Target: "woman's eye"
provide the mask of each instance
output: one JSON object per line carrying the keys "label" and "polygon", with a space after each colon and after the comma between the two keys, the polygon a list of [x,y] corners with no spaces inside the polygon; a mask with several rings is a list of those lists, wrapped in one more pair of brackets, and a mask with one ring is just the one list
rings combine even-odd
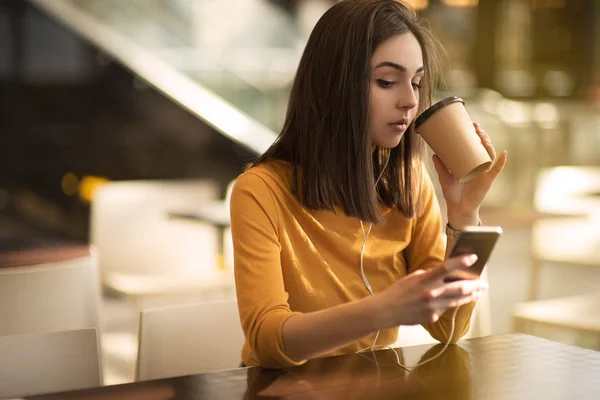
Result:
{"label": "woman's eye", "polygon": [[412,83],[413,89],[416,90],[420,89],[422,87],[420,83]]}
{"label": "woman's eye", "polygon": [[389,88],[393,86],[393,82],[388,81],[380,79],[377,80],[378,85],[382,88]]}

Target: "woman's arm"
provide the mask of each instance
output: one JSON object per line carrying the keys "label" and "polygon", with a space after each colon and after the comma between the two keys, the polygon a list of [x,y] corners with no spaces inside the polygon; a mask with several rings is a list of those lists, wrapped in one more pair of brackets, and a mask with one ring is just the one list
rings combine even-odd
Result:
{"label": "woman's arm", "polygon": [[[438,264],[444,260],[448,260],[448,252],[452,249],[453,243],[451,237],[446,244],[443,239],[441,212],[432,182],[427,171],[423,168],[422,181],[422,189],[419,198],[420,205],[419,212],[415,219],[411,241],[406,251],[409,271],[426,270]],[[469,330],[471,317],[475,302],[461,306],[454,319],[454,329],[451,337],[453,310],[449,309],[442,313],[439,319],[431,323],[426,323],[422,325],[433,337],[441,342],[448,342],[455,343],[463,337]],[[461,228],[472,222],[466,219],[460,220],[452,219],[451,223],[457,223]],[[486,286],[484,282],[477,281],[482,287]]]}
{"label": "woman's arm", "polygon": [[[487,133],[475,122],[474,127],[489,155],[493,162],[493,166],[488,170],[480,174],[474,178],[464,183],[460,183],[449,171],[437,155],[434,155],[433,160],[439,179],[444,198],[446,202],[447,208],[448,221],[452,227],[459,230],[468,225],[477,225],[479,222],[479,210],[482,203],[493,183],[504,167],[507,161],[507,154],[506,150],[496,157],[496,151]],[[453,246],[454,242],[448,242],[447,246],[446,257]]]}
{"label": "woman's arm", "polygon": [[343,304],[316,312],[295,315],[287,320],[282,329],[285,351],[290,358],[296,361],[310,359],[335,350],[369,335],[385,326],[389,325],[388,319],[390,319],[381,308],[380,301],[377,297],[369,297],[354,302]]}
{"label": "woman's arm", "polygon": [[[435,155],[433,159],[447,206],[448,221],[454,228],[459,230],[468,225],[477,225],[479,221],[479,209],[492,184],[503,169],[507,161],[507,152],[502,152],[497,158],[495,149],[488,135],[478,124],[474,124],[475,129],[488,153],[493,161],[493,165],[489,170],[482,173],[468,182],[462,183],[458,182],[448,170],[440,159]],[[469,330],[471,317],[475,303],[463,307],[458,311],[454,322],[455,326],[453,338],[448,338],[452,322],[451,313],[447,312],[438,323],[426,327],[433,337],[442,341],[449,340],[453,343],[459,340]],[[454,239],[448,238],[445,256],[447,258],[454,245]]]}
{"label": "woman's arm", "polygon": [[384,291],[371,297],[316,312],[296,315],[286,321],[283,327],[283,339],[287,356],[296,361],[315,357],[331,352],[376,331],[396,326],[432,323],[438,320],[446,309],[460,306],[473,302],[485,288],[480,281],[461,281],[444,284],[443,279],[447,273],[456,269],[468,267],[476,261],[476,257],[465,256],[451,259],[436,267],[426,271],[420,270],[398,281]]}

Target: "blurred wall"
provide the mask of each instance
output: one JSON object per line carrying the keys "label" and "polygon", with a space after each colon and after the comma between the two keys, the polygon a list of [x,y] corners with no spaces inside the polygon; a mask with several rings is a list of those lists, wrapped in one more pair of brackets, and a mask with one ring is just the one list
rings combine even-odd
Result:
{"label": "blurred wall", "polygon": [[88,47],[82,40],[35,9],[29,6],[22,0],[4,0],[0,9],[0,80],[16,80],[41,84],[63,82],[76,82],[88,77],[94,69],[92,53]]}

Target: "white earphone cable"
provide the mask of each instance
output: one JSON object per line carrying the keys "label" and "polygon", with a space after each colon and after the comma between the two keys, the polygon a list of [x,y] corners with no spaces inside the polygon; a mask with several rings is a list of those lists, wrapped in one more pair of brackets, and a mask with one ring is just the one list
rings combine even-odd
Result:
{"label": "white earphone cable", "polygon": [[[397,365],[410,372],[410,369],[416,368],[437,358],[447,349],[454,334],[455,328],[455,319],[460,306],[454,309],[452,317],[450,334],[448,340],[439,353],[413,366],[406,366],[401,364],[399,355],[395,349],[388,345],[378,345],[376,344],[381,331],[377,331],[372,345],[365,348],[359,349],[356,353],[362,352],[366,350],[375,351],[375,347],[380,347],[390,349],[395,352]],[[360,253],[360,261],[361,275],[364,283],[371,296],[375,296],[364,270],[364,254],[368,237],[370,235],[373,223],[370,223],[367,231],[365,232],[363,221],[360,219],[360,223],[363,236],[363,241]],[[389,153],[386,161],[375,183],[375,187],[376,187],[386,168],[390,158]],[[375,361],[377,364],[377,360],[375,357]]]}

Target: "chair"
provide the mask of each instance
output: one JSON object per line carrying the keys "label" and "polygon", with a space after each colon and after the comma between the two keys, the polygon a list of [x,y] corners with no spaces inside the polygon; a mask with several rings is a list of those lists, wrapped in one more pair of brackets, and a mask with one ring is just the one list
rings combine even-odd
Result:
{"label": "chair", "polygon": [[[101,312],[101,298],[96,256],[87,245],[47,249],[36,249],[21,251],[5,252],[0,255],[0,326],[0,336],[28,334],[89,328],[96,328],[99,332],[103,331]],[[98,338],[98,348],[102,347],[99,333]]]}
{"label": "chair", "polygon": [[170,212],[197,208],[216,197],[218,189],[216,184],[205,180],[183,180],[179,181],[124,181],[107,183],[100,188],[93,198],[91,208],[90,241],[98,250],[101,278],[104,286],[116,292],[131,297],[189,294],[201,295],[203,291],[212,289],[224,283],[217,267],[218,263],[216,251],[218,238],[216,229],[207,223],[191,224],[169,218]]}
{"label": "chair", "polygon": [[[12,267],[0,267],[0,336],[89,328],[101,328],[100,307],[100,290],[96,259],[86,245],[84,249],[70,249],[61,248],[52,250],[46,249],[16,253],[11,256],[4,254],[0,258]],[[28,262],[36,263],[32,265],[23,264]],[[74,253],[75,258],[69,258]]]}
{"label": "chair", "polygon": [[[530,270],[530,285],[528,298],[531,301],[549,297],[559,297],[585,293],[598,289],[594,286],[589,286],[593,279],[573,279],[573,266],[587,266],[586,274],[598,274],[592,270],[600,265],[600,230],[597,222],[600,217],[600,168],[592,166],[559,166],[544,169],[537,175],[534,208],[550,217],[536,222],[532,230],[532,258]],[[569,266],[570,275],[566,281],[561,281],[561,286],[572,286],[568,289],[544,291],[543,268],[548,263],[558,266]]]}
{"label": "chair", "polygon": [[209,224],[217,229],[218,233],[218,240],[217,253],[222,259],[218,262],[222,270],[233,271],[233,243],[231,234],[230,219],[230,211],[229,213],[231,193],[236,180],[232,180],[227,187],[224,200],[210,201],[196,207],[192,210],[184,210],[176,211],[170,214],[172,218],[190,222],[201,222]]}
{"label": "chair", "polygon": [[96,329],[77,330],[47,333],[5,336],[0,338],[0,397],[6,397],[27,396],[51,392],[68,391],[101,386],[101,375],[96,333]]}
{"label": "chair", "polygon": [[241,350],[245,339],[240,323],[237,302],[219,302],[217,303],[201,303],[145,310],[140,313],[138,358],[137,363],[136,380],[147,380],[201,373],[238,367],[241,361]]}
{"label": "chair", "polygon": [[525,302],[516,305],[513,311],[513,325],[514,331],[545,338],[563,343],[600,351],[600,315],[597,311],[600,306],[600,293],[596,291],[580,295],[571,296],[542,300]]}

